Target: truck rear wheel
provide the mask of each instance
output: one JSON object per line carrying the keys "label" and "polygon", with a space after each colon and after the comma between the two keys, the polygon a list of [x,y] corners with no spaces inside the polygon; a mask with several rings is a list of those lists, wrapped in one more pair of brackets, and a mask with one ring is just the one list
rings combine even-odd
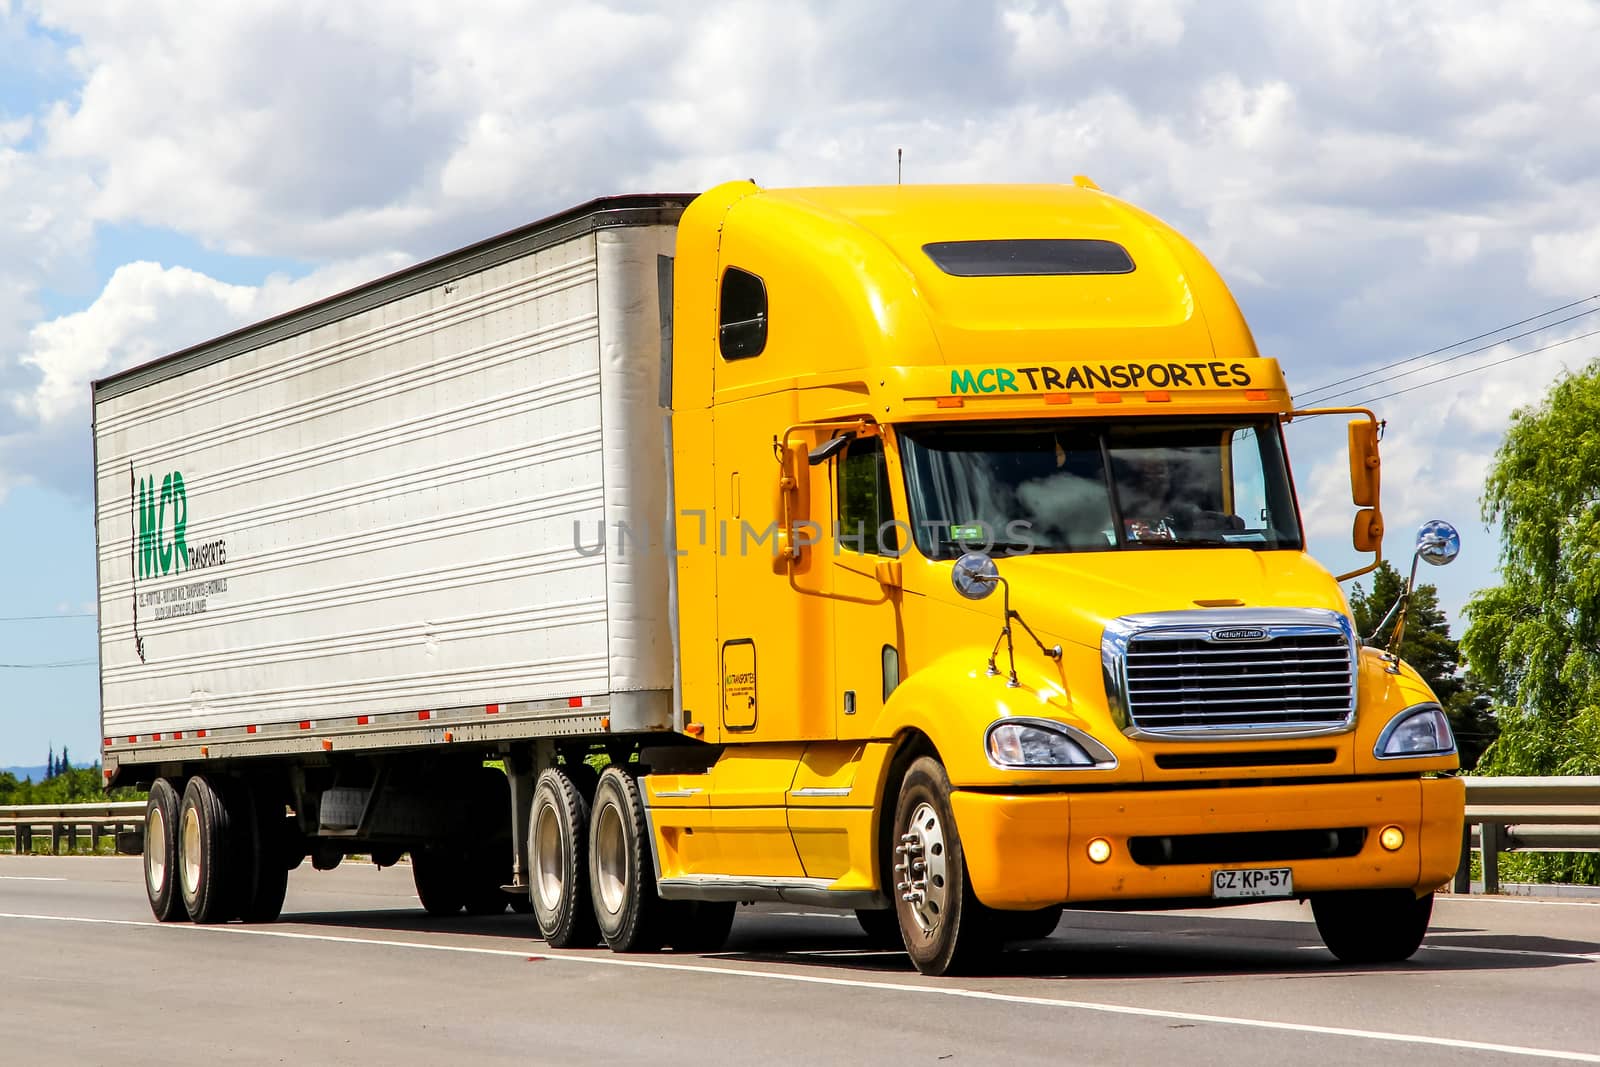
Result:
{"label": "truck rear wheel", "polygon": [[412,866],[414,882],[420,902],[429,916],[442,918],[457,915],[465,904],[465,889],[461,872],[461,857],[430,847],[424,847],[412,850]]}
{"label": "truck rear wheel", "polygon": [[976,898],[969,886],[962,848],[949,800],[951,790],[945,768],[935,759],[924,755],[911,764],[902,782],[894,820],[895,866],[893,871],[895,907],[907,952],[920,973],[937,976],[958,973],[972,965],[994,944],[987,924],[988,910]]}
{"label": "truck rear wheel", "polygon": [[1408,889],[1340,892],[1316,895],[1310,899],[1318,931],[1327,947],[1341,962],[1356,964],[1397,962],[1409,959],[1419,948],[1428,927],[1434,895],[1429,893],[1419,898]]}
{"label": "truck rear wheel", "polygon": [[162,777],[153,784],[148,797],[145,824],[144,865],[147,894],[153,914],[159,922],[183,921],[188,918],[179,884],[179,852],[177,838],[181,798],[172,783]]}
{"label": "truck rear wheel", "polygon": [[597,784],[590,823],[588,868],[596,922],[607,945],[616,952],[657,951],[663,942],[663,907],[656,890],[650,837],[637,781],[620,768],[612,765],[602,773]]}
{"label": "truck rear wheel", "polygon": [[737,906],[735,901],[662,901],[665,906],[667,942],[678,952],[693,953],[712,953],[722,949],[730,933]]}
{"label": "truck rear wheel", "polygon": [[237,805],[229,803],[228,790],[220,784],[215,785],[204,776],[195,776],[189,780],[179,806],[178,853],[183,903],[191,919],[197,923],[220,923],[233,919],[238,898],[238,870],[233,850],[241,843],[237,840],[240,830]]}
{"label": "truck rear wheel", "polygon": [[238,786],[241,810],[248,813],[246,847],[241,858],[241,894],[243,898],[239,916],[245,923],[266,923],[276,921],[281,913],[287,891],[288,867],[287,829],[284,807],[272,789],[246,785]]}
{"label": "truck rear wheel", "polygon": [[592,948],[600,938],[590,891],[588,847],[590,803],[565,769],[553,766],[540,774],[535,787],[529,833],[529,898],[542,937],[553,948]]}

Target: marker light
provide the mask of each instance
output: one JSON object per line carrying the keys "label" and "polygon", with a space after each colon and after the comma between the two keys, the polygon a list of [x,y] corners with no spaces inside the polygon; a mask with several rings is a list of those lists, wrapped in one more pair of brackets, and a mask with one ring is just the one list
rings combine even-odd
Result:
{"label": "marker light", "polygon": [[1379,835],[1379,843],[1385,850],[1393,852],[1398,850],[1404,845],[1405,837],[1403,830],[1397,826],[1391,825],[1382,829]]}
{"label": "marker light", "polygon": [[1087,854],[1092,863],[1101,864],[1107,862],[1112,855],[1112,847],[1110,842],[1101,836],[1091,840],[1087,846]]}

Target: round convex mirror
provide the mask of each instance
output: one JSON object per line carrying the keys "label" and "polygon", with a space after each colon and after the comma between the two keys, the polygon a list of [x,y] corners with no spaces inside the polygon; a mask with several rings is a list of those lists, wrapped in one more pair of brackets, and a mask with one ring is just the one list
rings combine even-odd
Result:
{"label": "round convex mirror", "polygon": [[952,585],[964,598],[980,601],[990,595],[998,583],[998,571],[995,562],[985,553],[976,551],[964,554],[955,562],[952,572]]}
{"label": "round convex mirror", "polygon": [[1440,566],[1450,563],[1458,556],[1460,549],[1460,538],[1456,529],[1450,524],[1442,520],[1431,520],[1420,527],[1417,534],[1417,552],[1421,559],[1435,566]]}

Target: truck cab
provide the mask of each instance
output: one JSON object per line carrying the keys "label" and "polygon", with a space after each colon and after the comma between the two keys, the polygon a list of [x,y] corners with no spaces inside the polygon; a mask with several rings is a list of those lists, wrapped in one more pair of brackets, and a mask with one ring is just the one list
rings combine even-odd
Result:
{"label": "truck cab", "polygon": [[[1328,945],[1347,960],[1409,957],[1425,931],[1432,890],[1457,868],[1464,801],[1454,743],[1437,700],[1411,668],[1359,641],[1338,579],[1308,555],[1281,427],[1298,413],[1275,360],[1261,358],[1234,299],[1203,255],[1168,225],[1080,180],[1075,185],[767,190],[731,182],[694,199],[679,222],[671,301],[670,476],[676,559],[677,729],[703,742],[704,763],[643,779],[660,895],[666,900],[790,900],[857,909],[868,928],[895,929],[921,970],[940,974],[1017,935],[1053,927],[1063,905],[1146,907],[1236,903],[1269,896],[1310,899]],[[1376,419],[1359,411],[1350,431],[1356,547],[1381,552]]]}

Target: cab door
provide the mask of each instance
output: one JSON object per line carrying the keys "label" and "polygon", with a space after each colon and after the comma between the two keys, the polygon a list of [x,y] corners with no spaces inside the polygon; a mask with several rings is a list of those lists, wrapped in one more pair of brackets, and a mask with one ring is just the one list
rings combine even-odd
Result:
{"label": "cab door", "polygon": [[833,530],[826,542],[830,557],[834,650],[833,701],[838,740],[868,738],[882,708],[905,671],[904,593],[900,580],[900,553],[910,545],[910,531],[903,510],[897,513],[893,486],[899,475],[883,435],[856,439],[832,461]]}

